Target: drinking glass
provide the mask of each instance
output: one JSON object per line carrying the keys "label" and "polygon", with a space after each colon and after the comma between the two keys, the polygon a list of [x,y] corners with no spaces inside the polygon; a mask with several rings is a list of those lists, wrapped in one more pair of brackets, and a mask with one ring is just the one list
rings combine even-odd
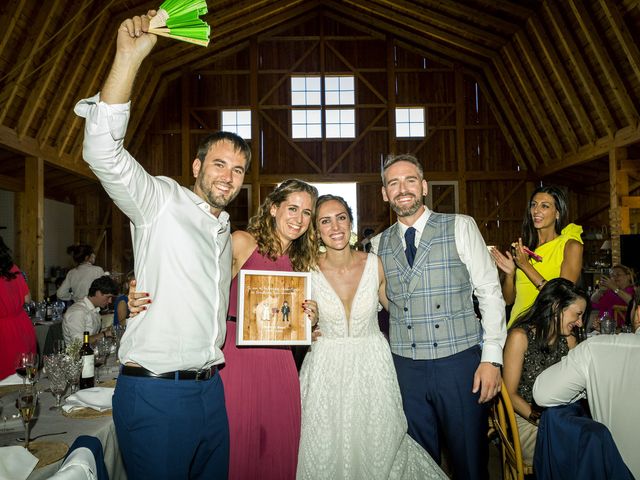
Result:
{"label": "drinking glass", "polygon": [[24,448],[28,449],[30,438],[30,422],[35,413],[38,399],[38,391],[34,385],[28,385],[21,388],[18,393],[17,404],[23,423],[25,430],[25,435]]}
{"label": "drinking glass", "polygon": [[70,356],[65,356],[64,360],[64,364],[65,374],[68,381],[71,387],[71,393],[76,393],[78,389],[82,370],[82,359],[77,359]]}
{"label": "drinking glass", "polygon": [[100,367],[105,363],[108,354],[108,350],[105,345],[102,341],[97,343],[94,347],[94,354],[95,376],[95,384],[103,383],[99,378],[99,373]]}
{"label": "drinking glass", "polygon": [[23,385],[28,380],[30,384],[35,384],[37,380],[38,364],[38,355],[33,352],[22,352],[17,355],[15,366],[16,373],[23,378]]}
{"label": "drinking glass", "polygon": [[44,357],[44,363],[50,383],[50,389],[56,400],[55,406],[50,407],[50,410],[61,410],[61,398],[65,391],[67,386],[67,377],[64,362],[65,357],[62,355],[52,355],[48,355]]}

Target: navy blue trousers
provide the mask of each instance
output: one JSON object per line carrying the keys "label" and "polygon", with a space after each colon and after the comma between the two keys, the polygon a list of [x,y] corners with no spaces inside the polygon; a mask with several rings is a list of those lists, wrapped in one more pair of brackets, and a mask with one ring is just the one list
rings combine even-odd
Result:
{"label": "navy blue trousers", "polygon": [[113,399],[113,418],[119,445],[128,477],[134,479],[201,479],[222,480],[228,478],[229,448],[229,430],[221,376],[217,373],[207,381],[173,380],[119,375]]}
{"label": "navy blue trousers", "polygon": [[441,460],[441,440],[446,445],[448,463],[454,479],[488,479],[488,442],[487,438],[488,412],[486,405],[478,403],[479,393],[472,394],[473,378],[480,361],[480,347],[474,347],[457,354],[436,360],[414,360],[393,354],[393,358],[398,378],[405,413],[408,423],[408,432],[439,464]]}

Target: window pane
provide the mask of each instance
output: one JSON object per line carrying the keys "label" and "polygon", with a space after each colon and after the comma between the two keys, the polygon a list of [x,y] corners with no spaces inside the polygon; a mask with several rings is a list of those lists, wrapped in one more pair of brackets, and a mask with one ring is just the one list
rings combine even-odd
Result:
{"label": "window pane", "polygon": [[396,108],[396,121],[397,123],[404,122],[408,122],[409,120],[409,114],[408,109],[404,108]]}
{"label": "window pane", "polygon": [[251,138],[251,127],[249,126],[239,126],[236,133],[244,139],[246,140],[250,140]]}
{"label": "window pane", "polygon": [[321,89],[320,82],[320,77],[318,76],[319,77],[313,76],[315,77],[305,77],[306,79],[306,87],[307,91],[318,91],[318,93]]}
{"label": "window pane", "polygon": [[405,123],[398,123],[396,126],[396,136],[399,137],[408,137],[410,136],[409,131],[409,125]]}
{"label": "window pane", "polygon": [[322,123],[321,116],[321,111],[319,110],[307,110],[307,122],[311,124],[312,123],[320,125]]}
{"label": "window pane", "polygon": [[325,103],[328,105],[339,105],[340,103],[340,96],[339,92],[333,91],[327,91],[325,95]]}
{"label": "window pane", "polygon": [[410,133],[409,133],[411,137],[423,137],[424,135],[424,124],[422,123],[413,123],[409,124],[410,129]]}
{"label": "window pane", "polygon": [[308,92],[307,95],[306,101],[306,105],[320,105],[321,103],[321,96],[319,91],[317,92]]}
{"label": "window pane", "polygon": [[222,114],[222,123],[224,129],[226,125],[231,125],[236,123],[236,112],[234,111],[223,111]]}
{"label": "window pane", "polygon": [[352,91],[341,91],[340,94],[340,104],[343,105],[351,105],[355,103],[354,98],[354,92]]}
{"label": "window pane", "polygon": [[342,138],[355,138],[355,125],[353,124],[345,124],[341,126],[342,132]]}
{"label": "window pane", "polygon": [[309,125],[307,131],[307,138],[321,138],[322,134],[322,132],[321,125],[317,124],[313,125]]}
{"label": "window pane", "polygon": [[327,76],[325,79],[325,89],[327,92],[330,91],[335,91],[339,90],[339,78],[341,77],[335,77]]}
{"label": "window pane", "polygon": [[352,76],[342,76],[344,77],[340,77],[340,90],[349,90],[353,91],[354,89],[354,77]]}
{"label": "window pane", "polygon": [[327,124],[337,124],[341,121],[340,120],[339,110],[327,110],[325,114],[326,116],[326,120]]}
{"label": "window pane", "polygon": [[344,109],[342,110],[341,111],[341,122],[344,123],[355,123],[355,110],[353,109]]}
{"label": "window pane", "polygon": [[292,105],[306,105],[306,96],[305,92],[292,92]]}
{"label": "window pane", "polygon": [[292,124],[292,137],[295,138],[306,138],[306,126],[304,125],[298,125],[294,124],[293,126]]}
{"label": "window pane", "polygon": [[424,109],[418,108],[413,108],[415,109],[410,109],[410,118],[411,122],[423,122],[424,120]]}
{"label": "window pane", "polygon": [[295,124],[302,124],[306,123],[306,110],[293,110],[292,113],[292,123]]}
{"label": "window pane", "polygon": [[251,111],[249,110],[245,110],[243,111],[238,111],[237,114],[237,121],[239,125],[250,125],[251,123]]}
{"label": "window pane", "polygon": [[307,88],[305,88],[306,82],[306,77],[291,77],[291,90],[294,91],[303,91]]}
{"label": "window pane", "polygon": [[326,134],[327,138],[340,138],[340,126],[336,124],[327,124],[326,129]]}

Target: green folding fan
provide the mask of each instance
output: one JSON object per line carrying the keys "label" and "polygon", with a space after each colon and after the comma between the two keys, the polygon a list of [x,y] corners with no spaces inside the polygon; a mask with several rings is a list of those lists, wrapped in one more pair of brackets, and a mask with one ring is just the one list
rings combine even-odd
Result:
{"label": "green folding fan", "polygon": [[149,32],[154,34],[207,47],[209,43],[210,27],[206,22],[199,18],[202,15],[206,14],[208,10],[206,0],[165,0],[161,5],[157,12],[156,16],[151,19]]}

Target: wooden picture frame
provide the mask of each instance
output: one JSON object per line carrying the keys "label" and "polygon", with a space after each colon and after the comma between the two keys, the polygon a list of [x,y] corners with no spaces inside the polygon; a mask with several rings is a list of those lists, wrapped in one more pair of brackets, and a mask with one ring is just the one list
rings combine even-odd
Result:
{"label": "wooden picture frame", "polygon": [[262,346],[311,345],[311,322],[303,312],[302,305],[305,299],[311,298],[311,280],[309,272],[288,272],[253,270],[241,270],[238,275],[237,346]]}

